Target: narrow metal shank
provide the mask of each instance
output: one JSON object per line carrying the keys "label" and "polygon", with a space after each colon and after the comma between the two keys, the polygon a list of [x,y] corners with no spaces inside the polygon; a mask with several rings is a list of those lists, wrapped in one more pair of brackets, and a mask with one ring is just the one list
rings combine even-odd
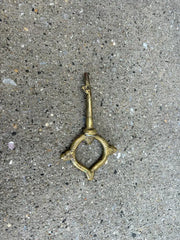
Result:
{"label": "narrow metal shank", "polygon": [[91,89],[89,79],[89,73],[84,73],[85,85],[83,88],[83,89],[87,95],[87,103],[86,118],[86,129],[93,129],[93,119],[92,104],[92,100]]}

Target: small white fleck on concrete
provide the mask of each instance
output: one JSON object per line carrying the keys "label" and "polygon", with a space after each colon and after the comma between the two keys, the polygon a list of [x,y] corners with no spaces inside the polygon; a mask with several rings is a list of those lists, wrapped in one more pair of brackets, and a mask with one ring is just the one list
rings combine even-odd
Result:
{"label": "small white fleck on concrete", "polygon": [[148,44],[144,42],[143,45],[143,46],[146,50],[148,48]]}
{"label": "small white fleck on concrete", "polygon": [[114,154],[118,160],[119,158],[120,160],[121,154],[121,152],[115,152]]}
{"label": "small white fleck on concrete", "polygon": [[115,40],[112,39],[111,41],[113,46],[117,45],[116,44]]}
{"label": "small white fleck on concrete", "polygon": [[132,127],[134,125],[133,121],[131,121],[130,124]]}
{"label": "small white fleck on concrete", "polygon": [[7,225],[7,227],[11,227],[12,226],[9,222]]}
{"label": "small white fleck on concrete", "polygon": [[134,109],[132,108],[130,108],[130,114],[133,115],[134,115]]}
{"label": "small white fleck on concrete", "polygon": [[17,86],[17,85],[14,80],[13,80],[9,78],[4,78],[2,82],[7,85],[10,85]]}
{"label": "small white fleck on concrete", "polygon": [[11,165],[12,165],[13,161],[12,160],[8,163]]}
{"label": "small white fleck on concrete", "polygon": [[16,147],[15,146],[14,142],[10,141],[8,144],[8,148],[11,150],[12,150]]}
{"label": "small white fleck on concrete", "polygon": [[117,158],[119,159],[121,157],[121,153],[119,152],[118,151]]}

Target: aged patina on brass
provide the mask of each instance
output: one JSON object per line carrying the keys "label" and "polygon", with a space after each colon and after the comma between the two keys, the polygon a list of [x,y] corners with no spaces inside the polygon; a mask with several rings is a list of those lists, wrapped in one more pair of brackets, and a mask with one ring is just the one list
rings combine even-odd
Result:
{"label": "aged patina on brass", "polygon": [[[82,87],[87,96],[87,101],[86,122],[86,128],[84,129],[84,133],[75,139],[72,144],[69,150],[62,154],[60,158],[65,161],[69,160],[73,161],[72,162],[77,168],[86,173],[88,180],[92,180],[94,177],[94,172],[100,167],[107,161],[108,156],[116,152],[118,150],[113,146],[109,145],[107,141],[97,134],[97,131],[94,129],[93,124],[92,104],[92,100],[91,89],[89,79],[89,73],[84,73],[85,86]],[[84,140],[87,144],[91,144],[94,139],[98,140],[102,145],[104,150],[102,155],[100,159],[91,167],[89,169],[81,164],[76,158],[76,151],[79,145]]]}

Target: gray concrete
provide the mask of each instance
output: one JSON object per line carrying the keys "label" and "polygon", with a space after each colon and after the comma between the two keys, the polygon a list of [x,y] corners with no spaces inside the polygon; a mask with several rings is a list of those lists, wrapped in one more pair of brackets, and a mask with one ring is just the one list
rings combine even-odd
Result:
{"label": "gray concrete", "polygon": [[[169,240],[178,240],[178,164],[180,157],[180,107],[179,29],[178,25],[180,8],[179,0],[146,0],[116,0],[76,1],[66,0],[14,1],[1,1],[1,46],[0,115],[0,172],[1,176],[0,233],[2,240],[51,240]],[[110,157],[108,163],[96,172],[94,181],[88,181],[83,173],[77,169],[69,162],[62,162],[59,158],[60,153],[66,149],[77,135],[82,131],[85,121],[85,97],[81,89],[83,82],[82,76],[84,71],[90,72],[93,95],[93,106],[95,127],[101,135],[118,148],[118,152]],[[78,150],[78,158],[87,160],[85,150],[94,158],[100,155],[101,149],[95,141],[90,148],[83,144]]]}

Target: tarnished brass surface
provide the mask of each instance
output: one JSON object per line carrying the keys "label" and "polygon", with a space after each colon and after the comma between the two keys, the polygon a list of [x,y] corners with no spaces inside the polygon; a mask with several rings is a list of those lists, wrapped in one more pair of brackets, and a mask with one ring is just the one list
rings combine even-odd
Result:
{"label": "tarnished brass surface", "polygon": [[[94,172],[100,167],[107,161],[108,156],[116,152],[118,150],[113,146],[109,145],[107,141],[97,134],[97,131],[94,129],[93,124],[92,102],[91,88],[90,86],[89,77],[89,73],[84,73],[85,84],[82,88],[86,94],[87,96],[87,100],[86,121],[86,128],[84,129],[84,133],[75,139],[72,144],[69,150],[64,153],[61,154],[60,158],[65,161],[69,160],[73,161],[72,162],[77,168],[86,173],[88,180],[92,180],[94,177]],[[100,159],[91,167],[89,169],[82,165],[76,158],[76,151],[79,145],[84,140],[87,144],[91,144],[94,139],[98,140],[102,145],[104,150],[102,155]]]}

